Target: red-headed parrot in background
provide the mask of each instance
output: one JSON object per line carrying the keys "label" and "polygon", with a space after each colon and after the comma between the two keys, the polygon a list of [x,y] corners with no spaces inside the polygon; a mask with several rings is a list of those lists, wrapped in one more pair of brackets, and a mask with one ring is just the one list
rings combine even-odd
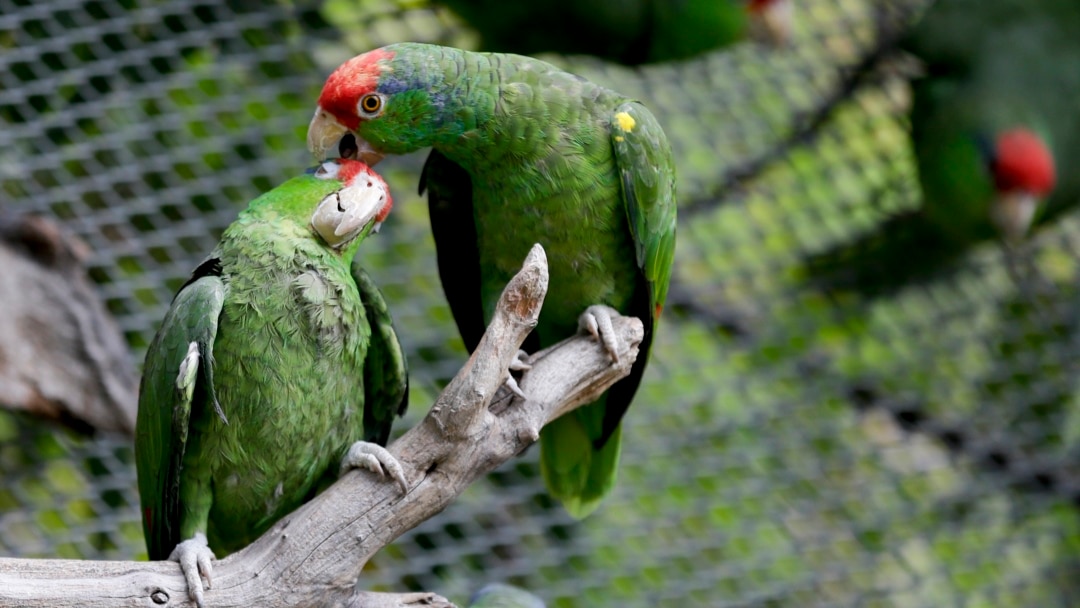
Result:
{"label": "red-headed parrot in background", "polygon": [[924,73],[913,81],[912,140],[923,197],[923,212],[950,242],[965,244],[997,235],[1013,244],[1024,238],[1044,203],[1060,207],[1075,205],[1080,194],[1080,173],[1074,169],[1080,161],[1080,114],[1075,101],[1080,92],[1080,3],[1063,0],[938,0],[901,44],[921,62]]}
{"label": "red-headed parrot in background", "polygon": [[817,281],[832,287],[851,286],[865,294],[880,295],[918,281],[932,279],[948,272],[970,247],[995,238],[1014,247],[1028,235],[1033,225],[1049,221],[1080,202],[1080,112],[1076,102],[1080,93],[1080,3],[1067,0],[937,0],[901,42],[901,48],[919,61],[921,73],[912,81],[911,142],[918,172],[922,205],[917,210],[890,218],[874,233],[813,258],[809,269]]}

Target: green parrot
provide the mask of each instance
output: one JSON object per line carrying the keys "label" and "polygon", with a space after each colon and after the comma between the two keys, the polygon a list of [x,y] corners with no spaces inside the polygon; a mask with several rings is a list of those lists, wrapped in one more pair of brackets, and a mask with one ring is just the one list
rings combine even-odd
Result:
{"label": "green parrot", "polygon": [[481,50],[529,54],[552,52],[566,54],[587,54],[627,65],[632,65],[684,59],[727,46],[749,37],[777,46],[789,41],[792,28],[792,0],[556,0],[541,4],[498,0],[438,0],[461,17],[481,35]]}
{"label": "green parrot", "polygon": [[534,595],[517,587],[504,584],[493,583],[487,585],[476,592],[470,600],[469,608],[545,608],[544,602]]}
{"label": "green parrot", "polygon": [[675,167],[667,139],[653,115],[639,103],[541,61],[517,55],[477,53],[425,44],[401,43],[370,51],[343,64],[327,79],[308,132],[308,147],[317,158],[325,158],[335,143],[341,156],[357,156],[370,164],[389,154],[401,154],[432,146],[421,180],[421,191],[426,189],[442,284],[467,350],[475,350],[502,290],[535,242],[546,247],[551,283],[537,326],[524,348],[539,349],[571,336],[580,326],[599,338],[611,354],[616,352],[610,314],[615,311],[642,319],[645,335],[631,373],[598,400],[548,424],[541,433],[541,469],[550,492],[577,518],[591,513],[614,484],[620,448],[620,422],[641,380],[671,274],[676,228]]}
{"label": "green parrot", "polygon": [[394,416],[402,414],[407,406],[407,364],[379,290],[353,259],[359,244],[383,222],[393,204],[384,181],[362,163],[345,159],[326,163],[256,198],[224,232],[218,245],[176,295],[145,357],[136,424],[136,461],[144,530],[150,559],[179,561],[192,599],[203,606],[202,577],[210,588],[212,558],[241,549],[325,486],[341,471],[357,465],[391,475],[404,488],[403,469],[384,448]]}
{"label": "green parrot", "polygon": [[891,218],[877,233],[818,258],[817,266],[828,271],[839,268],[864,292],[887,293],[901,286],[940,275],[973,246],[995,238],[1014,246],[1023,240],[1033,226],[1050,220],[1080,202],[1080,172],[1072,169],[1080,162],[1080,113],[1075,106],[1080,90],[1080,4],[1069,0],[937,0],[901,42],[901,48],[919,61],[922,73],[912,81],[911,137],[922,201],[920,209]]}
{"label": "green parrot", "polygon": [[[969,0],[942,0],[933,6],[902,46],[921,61],[926,73],[912,82],[911,137],[923,199],[923,214],[951,244],[965,245],[997,236],[1014,244],[1025,237],[1042,203],[1060,186],[1057,166],[1068,166],[1077,160],[1077,113],[1070,105],[1080,91],[1080,75],[1059,73],[1058,57],[1049,57],[1052,48],[1074,46],[1059,58],[1080,71],[1080,47],[1069,24],[1080,29],[1080,4],[1064,2],[996,0],[974,3]],[[1058,15],[1030,13],[1034,4],[1058,7]],[[976,22],[943,30],[941,20],[951,24],[966,19]],[[1064,184],[1068,196],[1080,194],[1076,184]],[[966,49],[954,46],[965,36]],[[1047,43],[1046,49],[1032,47]]]}

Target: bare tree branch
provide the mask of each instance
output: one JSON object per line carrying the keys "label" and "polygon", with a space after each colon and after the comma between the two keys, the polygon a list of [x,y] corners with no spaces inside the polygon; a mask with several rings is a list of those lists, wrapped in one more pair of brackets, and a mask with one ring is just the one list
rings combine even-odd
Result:
{"label": "bare tree branch", "polygon": [[83,264],[91,251],[86,244],[54,222],[41,217],[0,213],[0,310],[5,311],[0,317],[0,406],[56,420],[80,432],[110,431],[134,435],[138,379],[123,335],[97,295]]}
{"label": "bare tree branch", "polygon": [[[206,594],[206,604],[216,607],[249,606],[331,606],[381,608],[412,606],[450,606],[446,600],[432,594],[378,594],[355,590],[365,563],[382,547],[443,509],[472,482],[535,442],[544,423],[593,399],[630,371],[644,332],[640,320],[618,316],[613,323],[620,342],[618,363],[613,364],[608,354],[588,336],[576,336],[535,355],[519,384],[528,396],[493,414],[488,405],[507,376],[507,369],[521,344],[536,323],[547,288],[547,264],[543,248],[534,246],[520,272],[505,288],[493,319],[474,354],[436,402],[426,418],[388,448],[404,467],[409,489],[403,496],[396,485],[365,471],[352,471],[323,493],[282,520],[249,547],[216,563],[212,588]],[[54,607],[69,606],[191,606],[178,565],[171,562],[101,562],[66,560],[0,559],[0,606]]]}

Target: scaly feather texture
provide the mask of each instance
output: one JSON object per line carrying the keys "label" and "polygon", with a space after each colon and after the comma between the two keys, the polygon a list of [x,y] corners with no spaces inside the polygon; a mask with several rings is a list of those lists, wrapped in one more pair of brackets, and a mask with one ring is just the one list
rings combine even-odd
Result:
{"label": "scaly feather texture", "polygon": [[347,62],[327,80],[308,135],[313,154],[324,156],[328,142],[350,130],[356,134],[342,141],[375,155],[405,153],[433,146],[420,186],[427,191],[442,283],[467,348],[474,350],[504,285],[513,275],[533,243],[542,243],[548,255],[551,285],[537,327],[526,348],[545,347],[576,333],[579,315],[590,305],[603,304],[644,321],[645,338],[632,373],[600,399],[547,426],[542,433],[542,469],[549,488],[575,516],[587,515],[614,484],[620,444],[619,424],[640,382],[669,282],[675,239],[675,170],[670,148],[657,120],[640,104],[541,61],[515,55],[475,53],[429,45],[404,43],[377,49]]}
{"label": "scaly feather texture", "polygon": [[[358,279],[350,264],[359,244],[389,209],[389,198],[350,239],[331,247],[312,226],[313,216],[321,201],[329,201],[333,212],[344,207],[351,188],[363,189],[373,178],[359,162],[342,161],[340,178],[312,175],[297,177],[256,199],[224,232],[219,244],[178,293],[146,356],[137,423],[136,459],[149,558],[165,559],[179,542],[202,532],[219,558],[243,547],[319,490],[319,483],[335,476],[342,456],[353,441],[363,438],[385,442],[393,416],[404,411],[407,389],[404,360],[386,313],[372,319],[368,310],[386,310],[379,294],[366,276]],[[375,370],[381,381],[364,381]]]}

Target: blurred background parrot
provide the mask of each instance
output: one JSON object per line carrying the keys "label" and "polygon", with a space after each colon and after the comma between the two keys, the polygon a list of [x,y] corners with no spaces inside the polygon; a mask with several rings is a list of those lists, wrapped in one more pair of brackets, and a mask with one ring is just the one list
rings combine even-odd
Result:
{"label": "blurred background parrot", "polygon": [[922,209],[891,218],[879,231],[817,259],[812,266],[832,272],[850,273],[847,280],[862,291],[888,291],[912,281],[936,276],[973,245],[996,237],[1013,246],[1023,240],[1034,224],[1048,221],[1080,201],[1080,116],[1075,101],[1080,95],[1080,3],[1055,0],[938,0],[900,45],[920,62],[919,73],[912,82],[911,139],[922,197]]}
{"label": "blurred background parrot", "polygon": [[487,585],[476,592],[470,600],[469,608],[545,608],[544,602],[534,595],[522,589],[506,584],[493,583]]}
{"label": "blurred background parrot", "polygon": [[670,279],[675,239],[675,168],[666,137],[652,114],[642,105],[539,60],[515,55],[475,53],[431,45],[400,43],[371,51],[343,63],[326,81],[308,132],[308,147],[317,158],[324,158],[336,145],[342,156],[357,156],[371,164],[386,154],[402,154],[433,146],[421,179],[421,190],[426,189],[442,284],[467,350],[474,350],[506,282],[514,275],[532,244],[539,241],[547,250],[551,285],[537,327],[523,348],[533,351],[571,336],[581,324],[608,344],[611,308],[644,321],[645,337],[630,376],[616,384],[598,401],[550,423],[541,433],[541,469],[550,491],[575,517],[587,516],[614,485],[620,447],[620,422],[641,380]]}
{"label": "blurred background parrot", "polygon": [[394,416],[403,413],[407,403],[407,366],[380,292],[353,260],[359,244],[382,223],[393,203],[382,179],[358,161],[323,162],[313,173],[297,177],[257,198],[223,234],[220,243],[179,291],[147,352],[139,400],[135,450],[144,529],[150,560],[175,559],[182,565],[192,598],[202,605],[201,575],[210,584],[210,559],[239,550],[337,476],[343,455],[372,454],[391,471],[385,450],[365,443],[349,448],[358,439],[385,445]]}
{"label": "blurred background parrot", "polygon": [[792,27],[792,0],[562,0],[540,4],[494,0],[438,0],[456,13],[481,35],[480,50],[516,53],[529,55],[546,52],[593,55],[607,60],[630,65],[685,59],[750,38],[775,46],[784,44],[790,39]]}

